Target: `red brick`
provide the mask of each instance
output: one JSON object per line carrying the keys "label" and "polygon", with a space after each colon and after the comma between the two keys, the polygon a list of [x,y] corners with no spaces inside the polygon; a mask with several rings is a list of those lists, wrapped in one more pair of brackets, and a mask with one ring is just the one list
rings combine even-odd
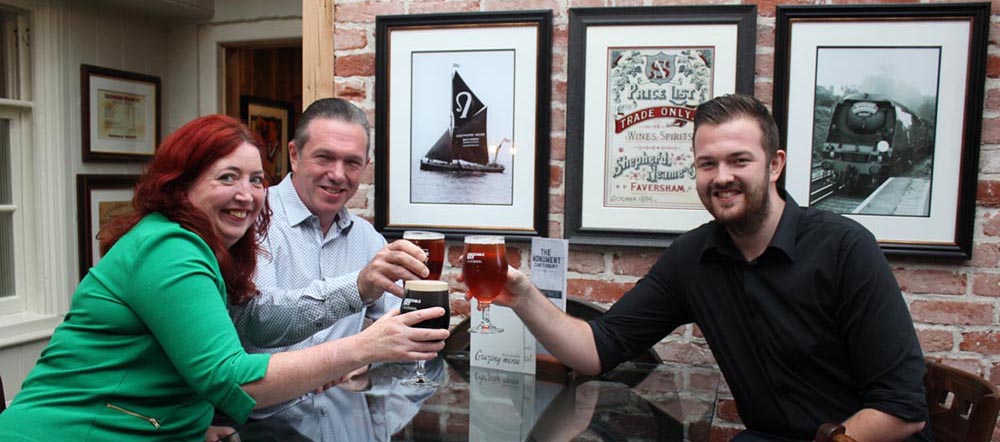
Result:
{"label": "red brick", "polygon": [[565,105],[567,98],[567,82],[563,80],[553,79],[552,81],[553,85],[553,89],[552,93],[551,100],[553,104],[561,104]]}
{"label": "red brick", "polygon": [[756,43],[758,48],[767,47],[773,47],[775,39],[775,26],[772,24],[764,24],[758,21],[757,28],[757,41]]}
{"label": "red brick", "polygon": [[367,32],[363,29],[353,29],[338,27],[334,33],[334,50],[340,50],[361,49],[367,46]]}
{"label": "red brick", "polygon": [[757,81],[754,85],[754,96],[770,108],[772,107],[773,90],[773,86],[771,81]]}
{"label": "red brick", "polygon": [[517,247],[512,246],[508,244],[506,248],[506,252],[508,264],[516,269],[520,269],[522,261],[521,260],[521,249]]}
{"label": "red brick", "polygon": [[571,250],[568,263],[568,270],[580,273],[594,274],[604,272],[605,266],[604,254],[600,252],[575,250]]}
{"label": "red brick", "polygon": [[608,6],[606,0],[567,0],[568,7],[597,7]]}
{"label": "red brick", "polygon": [[548,237],[553,238],[562,238],[562,224],[558,221],[549,220],[548,225],[549,225],[548,232]]}
{"label": "red brick", "polygon": [[1000,207],[1000,181],[989,181],[978,181],[977,195],[976,197],[978,205],[986,207]]}
{"label": "red brick", "polygon": [[559,194],[549,194],[549,208],[548,210],[550,215],[555,214],[560,214],[564,213],[564,205],[565,199],[563,195]]}
{"label": "red brick", "polygon": [[990,374],[989,379],[992,384],[996,385],[1000,385],[1000,362],[994,362],[991,366]]}
{"label": "red brick", "polygon": [[568,46],[568,25],[564,24],[559,25],[554,25],[553,28],[552,42],[553,48],[558,48],[559,50],[553,52],[557,52],[564,53]]}
{"label": "red brick", "polygon": [[631,253],[615,253],[612,263],[612,269],[615,274],[637,276],[642,276],[646,274],[650,268],[657,260],[661,254],[660,250],[655,252]]}
{"label": "red brick", "polygon": [[973,275],[973,284],[972,291],[974,295],[983,296],[1000,297],[1000,275],[996,274],[988,274],[980,273]]}
{"label": "red brick", "polygon": [[634,286],[634,283],[626,283],[587,279],[570,278],[568,282],[568,287],[569,293],[588,301],[601,302],[607,303],[617,301],[621,296],[625,292]]}
{"label": "red brick", "polygon": [[770,78],[773,77],[773,73],[774,53],[764,53],[762,54],[757,54],[756,57],[755,69],[757,77],[766,77]]}
{"label": "red brick", "polygon": [[991,325],[994,314],[993,304],[989,304],[953,301],[925,301],[919,300],[913,302],[910,306],[911,315],[916,322],[935,324],[960,325]]}
{"label": "red brick", "polygon": [[696,325],[692,325],[692,336],[699,338],[703,338],[704,336],[703,332],[699,329],[701,328]]}
{"label": "red brick", "polygon": [[918,329],[917,334],[921,347],[924,352],[940,352],[951,351],[954,346],[954,337],[952,332],[944,330],[926,329]]}
{"label": "red brick", "polygon": [[367,97],[366,83],[363,79],[353,78],[348,78],[346,79],[339,79],[334,81],[334,95],[340,98],[352,101],[364,101]]}
{"label": "red brick", "polygon": [[707,346],[688,342],[661,342],[654,346],[655,350],[661,357],[664,361],[688,364],[703,365],[714,364],[715,360]]}
{"label": "red brick", "polygon": [[557,135],[550,138],[550,160],[557,161],[564,161],[566,158],[565,154],[566,152],[566,140],[565,135]]}
{"label": "red brick", "polygon": [[984,235],[993,237],[1000,236],[1000,217],[995,213],[987,213],[983,215],[982,226]]}
{"label": "red brick", "polygon": [[342,77],[357,76],[373,76],[375,73],[375,57],[374,53],[365,53],[363,54],[353,54],[337,56],[335,60],[335,74]]}
{"label": "red brick", "polygon": [[550,173],[549,177],[550,183],[550,188],[557,189],[561,187],[563,182],[563,167],[556,165],[550,165]]}
{"label": "red brick", "polygon": [[909,293],[922,293],[945,294],[959,295],[964,294],[967,283],[967,279],[965,275],[951,271],[931,269],[917,269],[909,270],[901,268],[895,268],[894,273],[902,291]]}
{"label": "red brick", "polygon": [[557,109],[553,108],[551,111],[551,130],[555,132],[556,131],[565,131],[566,123],[566,118],[565,111],[561,109]]}
{"label": "red brick", "polygon": [[1000,173],[1000,150],[989,148],[983,148],[980,152],[980,157],[979,174],[995,174]]}
{"label": "red brick", "polygon": [[368,198],[367,192],[363,187],[356,192],[354,196],[349,199],[346,205],[348,209],[366,209],[368,206],[367,202]]}
{"label": "red brick", "polygon": [[558,17],[564,9],[557,0],[481,0],[482,10],[493,11],[518,10],[553,10],[553,17]]}
{"label": "red brick", "polygon": [[710,392],[714,395],[717,390],[720,378],[720,374],[716,372],[712,373],[704,373],[692,372],[689,378],[690,379],[689,388],[694,391],[699,391]]}
{"label": "red brick", "polygon": [[369,184],[369,185],[374,183],[374,161],[371,161],[365,168],[361,177],[360,183],[365,184]]}
{"label": "red brick", "polygon": [[974,243],[971,264],[976,267],[988,267],[986,268],[1000,267],[1000,244],[980,243]]}
{"label": "red brick", "polygon": [[946,357],[941,359],[941,363],[950,367],[956,368],[980,376],[984,376],[985,374],[983,365],[979,359],[961,358],[950,358]]}
{"label": "red brick", "polygon": [[404,4],[401,2],[375,2],[366,1],[354,3],[342,3],[335,6],[334,17],[335,23],[374,23],[376,15],[398,15],[404,12]]}
{"label": "red brick", "polygon": [[651,0],[650,6],[661,6],[684,5],[718,4],[728,3],[728,0]]}
{"label": "red brick", "polygon": [[987,66],[986,74],[988,78],[995,78],[1000,77],[1000,57],[993,55],[988,55]]}
{"label": "red brick", "polygon": [[811,4],[814,2],[807,0],[761,0],[757,2],[758,13],[759,17],[773,17],[775,16],[776,8],[777,4],[787,5],[788,4]]}
{"label": "red brick", "polygon": [[744,430],[742,426],[736,427],[724,427],[713,424],[711,431],[709,441],[712,442],[728,442]]}
{"label": "red brick", "polygon": [[567,56],[563,53],[552,53],[552,75],[559,75],[567,73],[565,69]]}
{"label": "red brick", "polygon": [[449,12],[472,12],[479,11],[479,1],[431,1],[427,2],[414,2],[410,4],[408,14],[434,13]]}
{"label": "red brick", "polygon": [[967,332],[962,334],[962,339],[959,345],[959,350],[978,353],[987,356],[994,356],[1000,354],[1000,333],[992,332]]}
{"label": "red brick", "polygon": [[727,422],[738,423],[742,423],[736,404],[735,400],[731,399],[720,399],[716,405],[716,416]]}
{"label": "red brick", "polygon": [[984,118],[982,121],[982,127],[981,142],[984,144],[1000,144],[1000,119],[996,118]]}
{"label": "red brick", "polygon": [[[990,110],[996,111],[1000,110],[1000,89],[989,89],[987,92],[985,106],[985,110],[989,111]],[[993,26],[997,26],[995,23]]]}

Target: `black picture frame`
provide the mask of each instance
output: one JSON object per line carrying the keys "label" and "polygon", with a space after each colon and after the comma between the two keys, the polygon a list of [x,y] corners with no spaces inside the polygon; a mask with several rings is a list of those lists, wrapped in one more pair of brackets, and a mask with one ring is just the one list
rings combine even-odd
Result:
{"label": "black picture frame", "polygon": [[[484,233],[505,236],[514,241],[548,234],[548,210],[552,11],[512,11],[380,16],[376,17],[375,154],[375,227],[386,236],[394,239],[410,228],[444,232],[449,239],[458,239],[467,234]],[[456,92],[455,77],[459,77],[469,92],[490,109],[482,138],[469,138],[479,146],[489,146],[493,164],[503,165],[503,173],[458,170],[455,161],[446,161],[449,172],[424,171],[419,163],[437,142],[448,144],[449,133],[454,135],[450,99]],[[470,176],[485,183],[471,183]]]}
{"label": "black picture frame", "polygon": [[[617,123],[647,110],[655,110],[665,116],[676,110],[687,117],[648,119],[651,125],[677,124],[685,130],[670,133],[671,137],[689,137],[691,112],[698,103],[725,93],[753,94],[756,34],[756,5],[721,5],[717,6],[671,6],[608,8],[569,8],[569,21],[565,226],[564,237],[574,244],[595,245],[665,247],[678,235],[709,220],[710,216],[698,200],[693,178],[693,156],[689,138],[665,143],[660,140],[643,145],[609,134]],[[660,180],[655,167],[633,168],[631,177],[620,178],[612,168],[614,151],[630,152],[626,149],[647,150],[653,155],[681,158],[673,166],[673,173],[687,176],[676,185],[669,180],[651,183],[679,194],[672,196],[644,190],[658,187],[631,187],[636,183]],[[678,76],[656,83],[648,75],[640,81],[639,76],[649,70],[658,57],[681,67],[678,53],[687,57],[686,73],[709,67],[710,86],[695,89],[670,83]],[[630,80],[627,86],[649,91],[648,107],[623,110],[634,96],[615,94],[626,89],[611,81]],[[631,64],[646,62],[642,73],[624,70],[629,66],[621,63],[626,56],[632,58]],[[677,95],[694,92],[706,96],[698,101],[692,98],[673,100],[675,90]],[[684,52],[693,47],[697,52]],[[660,96],[656,88],[664,89]],[[635,97],[636,107],[641,100]]]}
{"label": "black picture frame", "polygon": [[161,117],[161,86],[160,77],[90,65],[81,64],[81,131],[82,161],[87,162],[112,161],[146,161],[151,159],[160,141]]}
{"label": "black picture frame", "polygon": [[105,175],[89,174],[78,174],[76,178],[78,230],[79,276],[82,279],[93,265],[99,261],[99,241],[97,236],[103,223],[116,216],[133,211],[132,198],[140,175],[126,174]]}
{"label": "black picture frame", "polygon": [[287,174],[290,169],[288,150],[289,141],[293,138],[292,115],[293,104],[288,102],[248,95],[240,95],[240,118],[251,130],[260,135],[264,144],[261,148],[263,166],[271,184],[277,184]]}
{"label": "black picture frame", "polygon": [[[810,205],[844,214],[872,231],[885,254],[892,256],[914,256],[971,259],[990,13],[990,3],[949,4],[778,6],[776,16],[775,65],[773,109],[788,159],[782,182],[789,193],[801,206]],[[865,129],[844,119],[851,115],[869,115],[865,108],[882,109],[896,124],[895,129]],[[852,73],[834,75],[841,66],[850,66]]]}

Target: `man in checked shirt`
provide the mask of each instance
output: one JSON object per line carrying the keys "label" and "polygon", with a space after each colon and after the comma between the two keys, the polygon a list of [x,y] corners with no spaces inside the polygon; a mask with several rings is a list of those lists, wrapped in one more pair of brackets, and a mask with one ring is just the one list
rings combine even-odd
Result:
{"label": "man in checked shirt", "polygon": [[[375,319],[399,307],[404,290],[395,281],[416,279],[428,273],[422,249],[402,239],[389,244],[367,221],[350,213],[345,205],[358,189],[362,174],[369,161],[369,123],[363,111],[343,99],[327,98],[315,102],[305,110],[288,149],[292,172],[268,191],[268,203],[273,213],[265,245],[270,254],[259,259],[254,281],[261,294],[248,303],[230,307],[230,312],[245,348],[250,352],[272,353],[306,347],[361,332],[365,318]],[[256,411],[252,416],[258,418],[272,414],[289,405],[285,404]]]}

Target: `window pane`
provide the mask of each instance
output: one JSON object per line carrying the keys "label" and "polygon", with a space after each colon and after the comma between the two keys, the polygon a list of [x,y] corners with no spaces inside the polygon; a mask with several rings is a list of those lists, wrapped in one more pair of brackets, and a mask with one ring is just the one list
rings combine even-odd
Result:
{"label": "window pane", "polygon": [[0,212],[0,298],[12,296],[15,294],[14,283],[13,228],[13,212]]}
{"label": "window pane", "polygon": [[[0,205],[7,205],[12,204],[12,179],[11,148],[10,119],[0,119]],[[0,241],[0,245],[5,244]]]}
{"label": "window pane", "polygon": [[29,37],[27,28],[19,29],[18,14],[9,10],[0,9],[0,72],[4,73],[3,79],[0,83],[0,98],[20,99],[18,92],[19,88],[22,55],[21,51],[26,50],[26,45],[20,43],[26,42]]}

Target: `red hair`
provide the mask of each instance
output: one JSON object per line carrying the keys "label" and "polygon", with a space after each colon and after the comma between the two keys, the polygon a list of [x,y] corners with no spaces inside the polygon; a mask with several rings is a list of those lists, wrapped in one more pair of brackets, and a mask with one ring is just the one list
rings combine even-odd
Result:
{"label": "red hair", "polygon": [[252,279],[258,254],[269,223],[270,213],[265,197],[260,217],[233,246],[226,248],[215,232],[206,214],[192,205],[186,194],[201,174],[217,161],[231,154],[244,142],[259,148],[263,144],[261,138],[234,118],[221,115],[208,115],[192,120],[167,137],[158,148],[151,163],[136,185],[133,201],[134,213],[114,218],[99,234],[101,252],[105,253],[125,234],[147,215],[157,212],[195,233],[204,240],[215,254],[225,283],[229,303],[243,303],[256,292]]}

